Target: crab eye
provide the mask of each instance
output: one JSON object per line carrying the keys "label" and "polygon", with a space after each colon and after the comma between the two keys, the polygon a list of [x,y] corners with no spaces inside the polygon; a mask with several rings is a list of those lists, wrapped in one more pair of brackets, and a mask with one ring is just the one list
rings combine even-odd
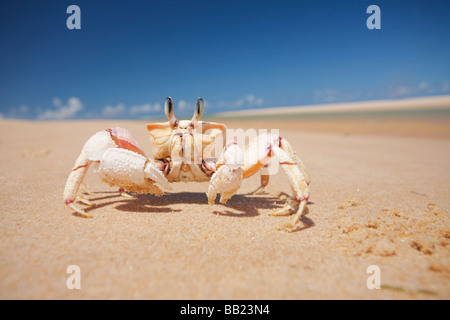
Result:
{"label": "crab eye", "polygon": [[204,110],[204,103],[203,99],[199,97],[196,102],[195,104],[195,108],[194,115],[192,121],[194,123],[195,123],[200,120],[203,114]]}
{"label": "crab eye", "polygon": [[171,97],[167,97],[165,101],[165,114],[168,119],[173,126],[175,126],[177,122],[177,120],[174,114],[174,105],[173,101]]}

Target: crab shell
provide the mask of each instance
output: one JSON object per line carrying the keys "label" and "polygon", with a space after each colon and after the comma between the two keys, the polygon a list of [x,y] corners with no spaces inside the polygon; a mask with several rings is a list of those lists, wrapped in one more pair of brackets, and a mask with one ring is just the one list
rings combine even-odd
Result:
{"label": "crab shell", "polygon": [[182,120],[177,123],[177,126],[172,126],[170,122],[150,124],[147,125],[153,160],[167,167],[167,178],[170,182],[187,181],[209,181],[211,175],[208,169],[208,160],[218,158],[221,154],[216,154],[218,150],[222,150],[224,145],[224,134],[226,130],[226,126],[219,123],[199,121],[194,125],[190,120]]}

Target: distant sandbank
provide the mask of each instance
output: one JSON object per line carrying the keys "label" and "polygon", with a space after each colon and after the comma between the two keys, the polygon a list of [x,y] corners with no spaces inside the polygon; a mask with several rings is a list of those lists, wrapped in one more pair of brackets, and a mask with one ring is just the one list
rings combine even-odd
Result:
{"label": "distant sandbank", "polygon": [[369,101],[311,105],[253,109],[229,111],[215,114],[214,117],[260,117],[275,116],[298,115],[315,115],[341,113],[362,113],[385,112],[416,110],[429,111],[443,111],[450,110],[450,95],[445,95],[441,96],[420,97],[397,100],[379,100]]}

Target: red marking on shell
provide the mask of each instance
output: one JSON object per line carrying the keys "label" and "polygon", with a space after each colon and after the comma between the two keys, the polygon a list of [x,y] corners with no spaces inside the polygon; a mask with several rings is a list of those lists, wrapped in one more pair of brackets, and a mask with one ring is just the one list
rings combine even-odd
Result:
{"label": "red marking on shell", "polygon": [[75,171],[81,168],[89,166],[86,164],[84,165],[82,165],[78,166],[71,171]]}
{"label": "red marking on shell", "polygon": [[295,165],[298,163],[292,162],[287,161],[285,162],[281,162],[278,164],[285,165]]}
{"label": "red marking on shell", "polygon": [[163,164],[161,169],[159,170],[161,171],[165,174],[169,174],[168,173],[170,169],[170,165],[168,162]]}
{"label": "red marking on shell", "polygon": [[226,145],[225,146],[223,150],[224,153],[229,147],[231,147],[233,145],[237,145],[237,142],[233,141],[234,142],[231,142]]}
{"label": "red marking on shell", "polygon": [[280,136],[278,136],[276,140],[275,138],[275,142],[278,143],[276,145],[277,147],[281,147],[281,143],[283,138]]}
{"label": "red marking on shell", "polygon": [[117,127],[113,127],[115,128],[110,128],[105,130],[110,133],[111,137],[118,147],[121,148],[129,150],[137,153],[143,156],[146,156],[144,152],[142,150],[138,143],[128,130],[121,128]]}
{"label": "red marking on shell", "polygon": [[68,205],[74,202],[74,200],[72,199],[65,199],[64,202],[67,206]]}
{"label": "red marking on shell", "polygon": [[297,203],[301,203],[303,201],[307,201],[309,198],[309,196],[306,196],[302,195],[302,196],[295,198],[295,200]]}
{"label": "red marking on shell", "polygon": [[212,161],[207,161],[203,160],[202,163],[203,167],[207,169],[208,171],[215,172],[216,170],[216,166],[214,162]]}

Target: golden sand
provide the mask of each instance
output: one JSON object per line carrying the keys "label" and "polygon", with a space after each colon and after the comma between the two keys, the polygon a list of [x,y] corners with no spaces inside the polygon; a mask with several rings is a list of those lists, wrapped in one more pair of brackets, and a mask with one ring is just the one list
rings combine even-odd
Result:
{"label": "golden sand", "polygon": [[[0,121],[0,226],[1,238],[0,261],[0,299],[110,299],[311,299],[335,298],[380,299],[450,299],[450,224],[449,220],[450,160],[449,118],[392,119],[371,117],[356,122],[352,119],[267,120],[226,122],[229,127],[280,128],[282,137],[288,139],[311,173],[311,196],[308,210],[296,232],[288,233],[276,230],[292,218],[268,216],[272,209],[282,207],[284,203],[271,194],[291,190],[283,173],[273,176],[264,195],[244,195],[258,185],[260,177],[251,177],[226,205],[209,206],[206,197],[207,183],[180,183],[174,185],[174,190],[160,198],[149,195],[140,195],[133,198],[120,197],[116,189],[104,184],[90,171],[86,178],[86,185],[93,194],[85,196],[96,205],[85,210],[94,217],[88,220],[75,215],[62,201],[64,183],[85,141],[98,130],[119,125],[129,129],[148,153],[147,135],[144,123],[129,121],[96,121],[50,122]],[[69,290],[66,286],[68,265],[78,265],[81,270],[81,290]],[[378,265],[381,271],[382,290],[369,290],[366,285],[369,265]]]}

